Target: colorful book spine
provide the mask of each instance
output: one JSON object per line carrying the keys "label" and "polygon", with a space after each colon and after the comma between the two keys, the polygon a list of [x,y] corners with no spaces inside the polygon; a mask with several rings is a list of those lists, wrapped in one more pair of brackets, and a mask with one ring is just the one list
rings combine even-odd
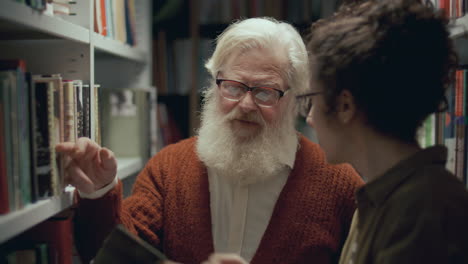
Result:
{"label": "colorful book spine", "polygon": [[34,105],[36,109],[35,114],[35,125],[36,135],[35,139],[37,147],[36,160],[36,171],[38,194],[39,199],[48,197],[53,194],[52,178],[57,176],[53,176],[56,171],[53,171],[53,160],[55,160],[55,154],[52,156],[52,146],[50,141],[53,127],[53,119],[51,119],[50,111],[53,111],[53,103],[48,101],[50,101],[49,96],[53,96],[53,88],[47,83],[34,83],[35,97],[35,103]]}
{"label": "colorful book spine", "polygon": [[75,142],[77,137],[76,132],[76,124],[77,122],[75,114],[76,112],[76,102],[75,95],[76,95],[73,82],[71,81],[64,81],[63,84],[63,94],[64,102],[63,100],[64,112],[64,142]]}

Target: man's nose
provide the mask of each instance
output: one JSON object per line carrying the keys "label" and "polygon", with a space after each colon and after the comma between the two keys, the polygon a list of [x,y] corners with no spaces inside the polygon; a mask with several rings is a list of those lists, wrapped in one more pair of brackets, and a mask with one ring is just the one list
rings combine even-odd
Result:
{"label": "man's nose", "polygon": [[243,98],[240,101],[238,105],[242,111],[246,113],[249,112],[257,110],[258,106],[257,106],[251,93],[252,92],[247,92]]}

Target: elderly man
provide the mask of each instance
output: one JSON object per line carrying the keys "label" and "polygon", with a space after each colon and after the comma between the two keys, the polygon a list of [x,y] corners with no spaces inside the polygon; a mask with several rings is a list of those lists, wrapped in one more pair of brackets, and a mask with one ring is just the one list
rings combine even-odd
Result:
{"label": "elderly man", "polygon": [[123,200],[121,184],[116,178],[116,162],[112,152],[83,137],[75,143],[58,144],[57,150],[67,154],[73,159],[67,169],[70,181],[79,191],[79,201],[76,213],[76,237],[78,249],[86,261],[92,258],[108,233],[116,224],[122,223],[132,232],[163,251],[170,259],[184,263],[200,263],[213,252],[236,253],[251,263],[330,263],[337,260],[355,208],[353,197],[356,188],[362,184],[360,178],[349,165],[327,165],[321,149],[294,130],[296,113],[295,96],[306,91],[308,86],[308,57],[302,38],[292,26],[272,19],[254,18],[234,23],[218,38],[216,50],[206,66],[213,78],[212,85],[206,90],[199,135],[167,147],[151,159],[138,176],[131,196]]}

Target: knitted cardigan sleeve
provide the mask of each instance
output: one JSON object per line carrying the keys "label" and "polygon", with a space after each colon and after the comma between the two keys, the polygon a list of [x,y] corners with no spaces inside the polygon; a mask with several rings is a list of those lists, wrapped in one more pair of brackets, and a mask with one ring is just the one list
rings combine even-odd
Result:
{"label": "knitted cardigan sleeve", "polygon": [[161,229],[163,220],[163,215],[164,177],[171,148],[168,147],[150,160],[139,174],[134,185],[132,195],[122,201],[122,184],[121,182],[112,190],[101,198],[95,199],[85,199],[78,197],[78,204],[75,215],[75,241],[77,249],[83,261],[87,263],[95,256],[107,236],[117,224],[122,224],[133,233],[139,236],[154,246],[160,246]]}

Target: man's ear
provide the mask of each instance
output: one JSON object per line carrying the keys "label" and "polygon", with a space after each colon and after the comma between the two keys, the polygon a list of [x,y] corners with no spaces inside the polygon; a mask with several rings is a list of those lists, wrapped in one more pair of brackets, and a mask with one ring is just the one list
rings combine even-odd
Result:
{"label": "man's ear", "polygon": [[350,91],[348,90],[343,90],[339,95],[337,98],[337,116],[339,121],[343,124],[347,124],[353,120],[356,116],[357,114],[357,110],[354,98]]}

